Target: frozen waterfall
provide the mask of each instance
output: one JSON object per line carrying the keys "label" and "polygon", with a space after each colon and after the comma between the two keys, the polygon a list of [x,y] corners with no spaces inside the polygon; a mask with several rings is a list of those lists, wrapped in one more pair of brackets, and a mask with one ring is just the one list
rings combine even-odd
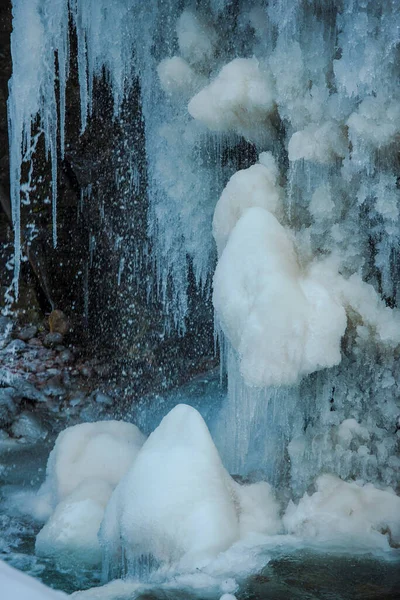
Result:
{"label": "frozen waterfall", "polygon": [[[72,44],[76,44],[82,133],[91,117],[94,80],[104,76],[112,93],[116,121],[131,86],[138,84],[145,131],[149,235],[154,261],[154,291],[164,303],[169,327],[184,333],[190,271],[203,297],[213,296],[216,335],[228,381],[228,396],[220,412],[209,425],[225,468],[231,473],[252,478],[256,472],[279,489],[282,497],[298,500],[321,473],[398,490],[400,389],[400,314],[398,304],[400,89],[400,4],[394,0],[205,0],[201,2],[118,0],[13,0],[12,75],[9,100],[12,211],[15,235],[15,290],[17,294],[21,256],[20,201],[30,184],[28,169],[39,137],[43,137],[52,174],[53,238],[57,244],[57,164],[64,151],[66,100]],[[294,528],[300,527],[298,514],[287,517]],[[320,480],[321,495],[333,481]]]}

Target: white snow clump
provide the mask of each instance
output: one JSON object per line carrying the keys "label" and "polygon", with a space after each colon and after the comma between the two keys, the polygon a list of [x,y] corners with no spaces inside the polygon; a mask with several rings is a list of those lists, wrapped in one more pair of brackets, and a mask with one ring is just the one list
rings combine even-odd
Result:
{"label": "white snow clump", "polygon": [[101,561],[101,551],[97,537],[98,530],[103,518],[105,508],[114,488],[132,464],[145,438],[135,425],[119,421],[102,421],[104,422],[85,423],[70,427],[59,434],[47,464],[47,478],[37,495],[36,516],[45,520],[49,519],[37,536],[35,550],[38,555],[55,556],[58,562],[69,565],[74,562],[92,565]]}
{"label": "white snow clump", "polygon": [[256,206],[263,208],[279,218],[282,212],[283,190],[279,183],[279,169],[271,152],[262,152],[259,157],[259,162],[246,169],[237,171],[230,179],[223,191],[216,205],[213,220],[213,235],[217,245],[218,252],[220,256],[232,230],[246,209]]}
{"label": "white snow clump", "polygon": [[234,228],[218,262],[214,277],[213,303],[222,328],[239,355],[241,372],[247,384],[263,387],[269,385],[294,384],[303,376],[317,370],[339,364],[341,359],[340,342],[346,327],[346,315],[343,307],[319,280],[300,271],[293,243],[288,233],[271,213],[259,207],[247,209]]}
{"label": "white snow clump", "polygon": [[262,143],[273,134],[269,119],[275,108],[273,82],[268,70],[261,67],[259,61],[255,58],[236,58],[224,66],[215,79],[192,98],[188,106],[189,113],[213,131],[226,132],[235,132],[250,141],[257,143]]}
{"label": "white snow clump", "polygon": [[288,532],[307,538],[317,538],[321,541],[328,542],[344,543],[353,547],[379,547],[386,550],[389,545],[398,545],[400,541],[400,498],[391,489],[385,490],[378,489],[371,484],[364,484],[353,482],[348,483],[333,475],[327,474],[319,477],[316,482],[316,491],[313,495],[304,494],[297,506],[290,502],[283,519],[286,528]]}
{"label": "white snow clump", "polygon": [[243,535],[255,529],[264,533],[275,533],[280,529],[279,509],[268,484],[262,483],[241,487],[235,483],[225,469],[205,423],[199,413],[192,406],[178,405],[168,413],[159,426],[148,438],[128,473],[115,490],[106,511],[101,533],[102,544],[111,563],[120,560],[122,544],[129,571],[135,570],[135,565],[141,557],[151,557],[158,563],[179,563],[179,569],[187,570],[205,564],[219,553],[227,549]]}
{"label": "white snow clump", "polygon": [[338,157],[342,158],[346,156],[348,143],[343,131],[338,124],[332,121],[328,121],[322,125],[311,124],[301,130],[294,133],[289,142],[288,147],[289,161],[295,161],[301,159],[309,160],[319,163],[328,163],[333,161]]}

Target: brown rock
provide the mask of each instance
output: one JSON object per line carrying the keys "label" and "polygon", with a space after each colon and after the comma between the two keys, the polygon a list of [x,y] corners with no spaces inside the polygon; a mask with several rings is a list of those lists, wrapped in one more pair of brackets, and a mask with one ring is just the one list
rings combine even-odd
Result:
{"label": "brown rock", "polygon": [[68,333],[70,329],[70,325],[68,319],[64,313],[60,309],[55,309],[50,313],[49,318],[49,325],[51,333],[60,333],[62,336]]}

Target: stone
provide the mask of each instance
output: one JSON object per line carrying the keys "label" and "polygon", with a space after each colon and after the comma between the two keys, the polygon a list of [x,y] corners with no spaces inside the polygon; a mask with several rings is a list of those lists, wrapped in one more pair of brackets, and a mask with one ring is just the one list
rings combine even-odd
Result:
{"label": "stone", "polygon": [[109,396],[102,392],[98,391],[93,393],[95,401],[95,402],[101,404],[105,405],[110,406],[113,404],[113,399]]}
{"label": "stone", "polygon": [[23,341],[19,339],[14,339],[16,340],[13,340],[6,346],[5,351],[6,353],[13,354],[19,353],[25,350],[26,348],[26,343]]}
{"label": "stone", "polygon": [[0,349],[2,349],[7,345],[10,340],[13,327],[13,322],[9,318],[4,316],[0,316]]}
{"label": "stone", "polygon": [[34,443],[38,441],[47,437],[47,432],[36,418],[31,414],[27,412],[23,412],[16,420],[13,424],[11,428],[12,433],[15,437],[20,438],[29,443]]}
{"label": "stone", "polygon": [[69,364],[73,362],[74,361],[74,357],[72,353],[69,349],[66,349],[62,351],[59,356],[60,361],[64,364]]}
{"label": "stone", "polygon": [[43,345],[47,348],[55,348],[56,346],[61,344],[63,340],[63,335],[59,332],[49,332],[45,337],[43,341]]}
{"label": "stone", "polygon": [[15,416],[17,409],[14,401],[15,391],[13,388],[0,388],[0,428],[5,427],[11,424]]}
{"label": "stone", "polygon": [[38,331],[37,327],[35,325],[31,325],[20,330],[17,337],[21,340],[25,341],[25,342],[30,340],[36,336]]}
{"label": "stone", "polygon": [[50,313],[49,318],[50,333],[60,333],[61,335],[65,335],[70,331],[70,326],[69,321],[65,314],[59,309],[55,309]]}
{"label": "stone", "polygon": [[33,337],[33,338],[29,340],[29,345],[35,347],[42,347],[42,343],[41,340],[35,337]]}

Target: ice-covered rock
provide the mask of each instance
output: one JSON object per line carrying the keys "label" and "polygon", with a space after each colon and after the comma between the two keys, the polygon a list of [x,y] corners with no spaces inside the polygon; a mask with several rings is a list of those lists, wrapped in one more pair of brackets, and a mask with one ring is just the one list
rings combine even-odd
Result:
{"label": "ice-covered rock", "polygon": [[271,135],[271,128],[269,119],[275,108],[273,84],[267,67],[263,68],[256,58],[237,58],[224,66],[214,80],[191,99],[188,106],[189,113],[196,119],[202,122],[212,131],[227,132],[235,132],[243,136],[250,141],[261,143]]}
{"label": "ice-covered rock", "polygon": [[182,559],[198,561],[228,548],[239,536],[238,507],[235,503],[235,497],[232,480],[224,468],[206,425],[198,412],[187,405],[177,405],[163,420],[160,425],[149,437],[127,475],[118,486],[107,509],[101,531],[103,547],[116,542],[112,538],[116,535],[122,542],[126,558],[131,569],[140,558],[151,556],[158,562],[172,563]]}
{"label": "ice-covered rock", "polygon": [[371,484],[364,484],[353,482],[346,482],[333,475],[323,475],[318,478],[316,484],[316,491],[313,495],[304,494],[297,506],[291,501],[282,520],[288,532],[307,538],[318,538],[321,542],[334,543],[342,543],[350,547],[358,546],[387,548],[388,544],[397,546],[400,542],[400,498],[391,489],[385,490],[378,489]]}
{"label": "ice-covered rock", "polygon": [[251,385],[261,386],[296,383],[301,376],[323,368],[338,364],[341,360],[340,343],[346,327],[346,316],[344,308],[318,279],[300,271],[291,237],[273,215],[264,209],[257,207],[248,209],[237,223],[218,262],[214,277],[213,303],[221,326],[240,357],[241,372],[246,382]]}
{"label": "ice-covered rock", "polygon": [[259,157],[259,162],[246,169],[238,171],[232,176],[224,189],[216,206],[213,219],[213,233],[220,256],[224,247],[233,228],[245,210],[251,207],[258,206],[264,208],[278,217],[282,214],[283,190],[279,183],[279,169],[271,152],[262,152]]}

